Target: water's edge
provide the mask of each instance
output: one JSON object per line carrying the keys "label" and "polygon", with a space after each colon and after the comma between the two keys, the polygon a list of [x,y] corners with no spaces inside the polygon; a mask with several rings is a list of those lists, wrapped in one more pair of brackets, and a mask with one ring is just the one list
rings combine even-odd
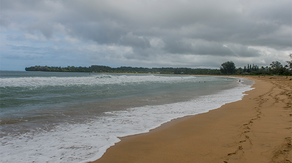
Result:
{"label": "water's edge", "polygon": [[96,160],[103,156],[107,149],[119,142],[125,137],[147,133],[154,129],[158,129],[173,121],[177,121],[184,117],[205,113],[218,108],[225,104],[237,101],[242,99],[245,91],[251,90],[252,81],[238,77],[225,77],[211,76],[201,77],[193,76],[127,75],[99,75],[63,73],[31,73],[7,72],[5,77],[1,77],[0,87],[3,94],[0,96],[1,100],[0,129],[0,142],[2,146],[0,150],[0,162],[10,162],[14,160],[21,162],[58,162],[62,163],[71,162],[88,162]]}
{"label": "water's edge", "polygon": [[[110,147],[112,147],[121,141],[126,138],[137,136],[142,134],[149,133],[151,134],[151,131],[158,130],[160,129],[158,128],[164,128],[164,127],[169,125],[169,123],[177,123],[185,119],[185,118],[189,118],[193,116],[210,112],[212,110],[219,109],[224,105],[230,103],[236,102],[242,100],[245,95],[248,95],[244,93],[246,92],[255,89],[253,86],[255,82],[253,81],[248,80],[250,79],[239,77],[228,77],[231,78],[235,78],[241,82],[245,80],[253,83],[247,87],[247,89],[242,91],[241,94],[241,98],[236,100],[223,103],[219,106],[215,108],[203,111],[199,113],[195,114],[191,114],[178,117],[167,120],[160,124],[156,126],[154,126],[148,130],[142,132],[130,134],[128,135],[119,136],[115,138],[115,142],[107,146],[104,146],[99,153],[95,155],[96,156],[88,160],[83,161],[80,163],[89,163],[97,160],[101,158],[106,152]],[[237,88],[231,88],[233,89],[221,91],[223,92],[226,91],[231,91]],[[220,95],[221,92],[217,93],[212,95],[213,96]]]}

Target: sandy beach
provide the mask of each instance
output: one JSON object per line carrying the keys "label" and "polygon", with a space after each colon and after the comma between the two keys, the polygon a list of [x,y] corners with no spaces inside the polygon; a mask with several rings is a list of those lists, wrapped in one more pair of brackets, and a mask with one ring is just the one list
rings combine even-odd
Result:
{"label": "sandy beach", "polygon": [[205,163],[209,162],[230,163],[234,162],[239,163],[243,162],[250,163],[267,163],[271,162],[292,163],[292,147],[291,143],[292,135],[292,81],[284,77],[264,77],[252,76],[248,79],[255,81],[253,90],[246,92],[242,100],[232,103],[227,104],[218,109],[202,114],[187,117],[175,120],[165,124],[158,128],[153,130],[148,133],[121,138],[120,142],[108,149],[104,155],[94,163],[160,163],[184,163],[188,162]]}

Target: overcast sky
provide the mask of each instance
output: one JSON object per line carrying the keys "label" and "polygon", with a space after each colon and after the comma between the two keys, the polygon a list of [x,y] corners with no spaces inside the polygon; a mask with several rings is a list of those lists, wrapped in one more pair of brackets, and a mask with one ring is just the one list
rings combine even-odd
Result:
{"label": "overcast sky", "polygon": [[1,12],[0,19],[0,70],[24,70],[25,67],[37,65],[58,66],[79,66],[102,65],[114,67],[124,66],[143,67],[179,67],[202,68],[219,68],[224,61],[233,61],[237,67],[242,67],[247,64],[268,65],[273,61],[279,61],[283,64],[290,59],[289,55],[292,51],[292,0],[286,0],[161,0],[55,0],[0,0],[0,8]]}

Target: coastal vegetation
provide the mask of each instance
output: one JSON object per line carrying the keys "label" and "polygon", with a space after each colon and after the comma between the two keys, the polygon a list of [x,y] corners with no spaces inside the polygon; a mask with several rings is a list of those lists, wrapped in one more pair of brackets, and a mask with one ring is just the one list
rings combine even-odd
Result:
{"label": "coastal vegetation", "polygon": [[73,66],[61,67],[39,66],[33,66],[24,68],[27,71],[38,71],[61,72],[78,72],[101,73],[141,73],[164,74],[186,74],[209,75],[265,75],[292,75],[292,54],[290,54],[291,61],[287,61],[288,65],[283,66],[279,61],[274,61],[268,66],[263,66],[259,67],[258,65],[252,64],[247,64],[247,66],[236,68],[234,62],[230,61],[225,62],[221,64],[220,69],[213,69],[195,68],[197,69],[189,68],[178,68],[168,67],[156,68],[134,67],[126,67],[122,66],[122,67],[113,68],[108,66],[98,65],[94,65],[87,67],[77,67]]}
{"label": "coastal vegetation", "polygon": [[284,66],[278,61],[274,61],[268,66],[263,66],[259,67],[258,65],[252,64],[247,64],[247,66],[236,68],[235,64],[231,61],[228,61],[222,64],[221,63],[220,72],[223,74],[228,74],[230,75],[235,74],[239,75],[240,74],[245,75],[243,74],[250,75],[285,75],[287,76],[292,75],[292,54],[288,55],[290,56],[291,61],[286,61],[288,65],[284,65]]}
{"label": "coastal vegetation", "polygon": [[107,66],[95,65],[93,65],[89,67],[76,67],[72,66],[64,67],[56,67],[42,66],[38,66],[26,67],[25,70],[28,71],[40,71],[61,72],[79,72],[108,73],[143,73],[164,74],[201,74],[216,75],[220,75],[221,73],[219,70],[215,69],[203,69],[197,68],[199,69],[183,68],[175,68],[169,67],[155,68],[135,67],[123,67],[114,68]]}

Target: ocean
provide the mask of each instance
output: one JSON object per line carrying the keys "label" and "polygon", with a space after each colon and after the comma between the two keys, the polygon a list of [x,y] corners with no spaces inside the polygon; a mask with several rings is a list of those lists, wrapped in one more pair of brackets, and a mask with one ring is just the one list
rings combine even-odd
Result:
{"label": "ocean", "polygon": [[228,103],[240,100],[244,96],[243,92],[250,90],[253,82],[246,79],[226,77],[204,76],[176,75],[130,74],[77,73],[71,72],[36,72],[14,71],[0,71],[0,125],[1,129],[0,134],[0,162],[23,162],[31,163],[44,162],[61,163],[74,162],[78,163],[96,160],[102,156],[109,147],[120,141],[119,137],[148,132],[164,123],[177,118],[204,113]]}

